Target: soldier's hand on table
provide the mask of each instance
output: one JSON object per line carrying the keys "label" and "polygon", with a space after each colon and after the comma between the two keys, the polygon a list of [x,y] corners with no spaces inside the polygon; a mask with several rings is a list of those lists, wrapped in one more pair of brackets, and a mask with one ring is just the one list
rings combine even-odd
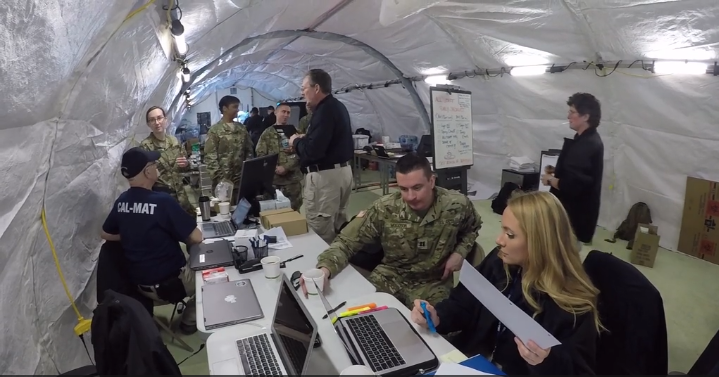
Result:
{"label": "soldier's hand on table", "polygon": [[278,175],[284,175],[288,172],[287,171],[283,166],[277,166],[275,170],[275,173]]}
{"label": "soldier's hand on table", "polygon": [[443,275],[442,280],[446,279],[451,276],[453,272],[458,271],[461,269],[464,259],[461,254],[456,253],[452,253],[446,262]]}
{"label": "soldier's hand on table", "polygon": [[[323,293],[327,293],[329,286],[330,271],[325,267],[321,267],[320,269],[323,273],[324,280],[323,285]],[[304,277],[300,275],[299,283],[304,296],[306,299],[308,296],[308,292],[305,283]]]}
{"label": "soldier's hand on table", "polygon": [[188,160],[184,157],[179,157],[176,159],[176,163],[178,167],[183,168],[187,166],[188,166]]}
{"label": "soldier's hand on table", "polygon": [[426,303],[426,307],[432,321],[436,328],[439,324],[439,318],[434,307],[427,302],[423,300],[418,300],[414,300],[414,306],[411,312],[411,320],[415,323],[424,328],[428,328],[428,325],[424,315],[424,311],[421,307],[421,303],[424,302]]}

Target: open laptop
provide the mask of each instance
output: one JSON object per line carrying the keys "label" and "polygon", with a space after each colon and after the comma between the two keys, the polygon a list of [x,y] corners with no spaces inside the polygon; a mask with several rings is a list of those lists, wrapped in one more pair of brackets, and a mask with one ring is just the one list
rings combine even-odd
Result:
{"label": "open laptop", "polygon": [[318,293],[333,325],[353,363],[368,366],[376,375],[408,375],[423,374],[438,367],[439,361],[435,354],[407,320],[397,309],[393,308],[343,318],[339,318],[319,288]]}
{"label": "open laptop", "polygon": [[227,237],[234,236],[237,230],[241,228],[251,209],[251,204],[246,199],[242,198],[239,202],[232,214],[230,220],[217,222],[205,222],[201,223],[201,230],[203,235],[203,239],[207,239]]}
{"label": "open laptop", "polygon": [[317,326],[292,286],[287,276],[283,274],[281,287],[271,328],[259,330],[256,334],[236,340],[237,353],[236,358],[215,363],[210,366],[211,374],[222,374],[228,370],[235,375],[305,375],[317,335]]}
{"label": "open laptop", "polygon": [[223,239],[208,243],[204,243],[192,245],[189,250],[190,264],[190,269],[194,271],[200,271],[220,267],[233,266],[232,247],[230,241]]}
{"label": "open laptop", "polygon": [[207,284],[202,286],[202,292],[203,296],[202,301],[204,316],[204,324],[206,329],[210,330],[242,323],[263,318],[264,315],[251,282],[248,278],[241,280],[233,281],[216,284]]}

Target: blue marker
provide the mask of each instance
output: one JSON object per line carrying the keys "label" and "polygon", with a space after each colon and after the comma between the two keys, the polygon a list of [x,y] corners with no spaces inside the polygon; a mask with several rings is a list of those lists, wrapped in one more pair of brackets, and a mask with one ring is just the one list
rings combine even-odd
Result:
{"label": "blue marker", "polygon": [[426,306],[426,302],[422,301],[421,303],[421,307],[424,313],[424,316],[427,322],[430,332],[435,333],[436,333],[436,330],[434,324],[428,311]]}

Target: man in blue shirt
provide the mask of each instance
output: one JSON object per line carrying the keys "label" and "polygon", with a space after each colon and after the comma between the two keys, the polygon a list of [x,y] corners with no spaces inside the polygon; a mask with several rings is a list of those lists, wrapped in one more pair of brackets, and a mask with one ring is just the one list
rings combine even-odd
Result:
{"label": "man in blue shirt", "polygon": [[194,301],[195,287],[194,273],[189,267],[179,242],[183,242],[187,245],[202,243],[202,232],[197,228],[196,219],[183,210],[176,200],[166,193],[152,191],[152,187],[157,181],[159,174],[156,164],[160,156],[159,152],[146,150],[136,147],[129,150],[122,156],[121,171],[124,177],[128,179],[130,188],[119,196],[102,227],[102,238],[109,241],[120,241],[129,267],[129,279],[136,284],[142,294],[160,303],[166,302],[157,294],[170,289],[174,292],[184,287],[186,297],[191,297],[183,313],[180,329],[187,334],[196,331],[196,313]]}

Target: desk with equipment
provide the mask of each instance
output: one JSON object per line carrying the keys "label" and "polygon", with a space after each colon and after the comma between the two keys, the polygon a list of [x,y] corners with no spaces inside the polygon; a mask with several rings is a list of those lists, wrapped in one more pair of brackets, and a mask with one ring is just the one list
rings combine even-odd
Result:
{"label": "desk with equipment", "polygon": [[[302,272],[314,269],[319,254],[327,248],[327,244],[311,231],[287,238],[292,247],[272,249],[273,238],[263,234],[264,230],[259,225],[256,229],[241,229],[231,237],[206,238],[203,243],[190,248],[190,268],[196,272],[196,298],[197,326],[201,336],[206,336],[209,374],[254,375],[299,375],[336,374],[354,364],[364,364],[380,375],[397,373],[406,374],[426,373],[436,368],[444,354],[462,355],[442,337],[419,328],[410,322],[410,311],[398,300],[389,294],[377,293],[375,287],[350,265],[331,279],[329,290],[303,298],[297,280]],[[241,189],[241,202],[233,213],[233,223],[244,224],[247,213],[247,200]],[[278,277],[264,265],[250,266],[264,257],[261,262],[274,257],[274,271],[281,271]],[[378,345],[379,340],[384,340],[382,347]],[[315,284],[321,283],[310,279]]]}
{"label": "desk with equipment", "polygon": [[438,175],[437,185],[444,188],[457,190],[467,195],[467,171],[473,164],[473,146],[472,99],[471,92],[462,90],[455,86],[443,85],[430,87],[431,130],[434,172]]}
{"label": "desk with equipment", "polygon": [[[258,363],[250,355],[240,356],[247,346],[259,341],[255,347],[269,347],[279,365],[271,364],[269,368],[285,373],[293,369],[309,375],[336,374],[353,364],[350,354],[359,355],[360,363],[371,365],[374,359],[375,370],[381,375],[395,371],[436,367],[435,358],[443,362],[455,363],[467,359],[442,337],[410,323],[410,312],[397,298],[385,293],[372,293],[376,289],[350,265],[331,280],[330,287],[323,295],[310,295],[306,298],[302,297],[298,284],[294,282],[300,271],[307,271],[315,266],[317,254],[327,246],[316,234],[309,233],[289,238],[292,248],[270,252],[288,261],[280,279],[267,279],[262,270],[241,274],[232,266],[224,267],[228,278],[222,282],[204,281],[202,271],[196,271],[198,330],[207,337],[207,351],[210,374],[228,374],[239,375],[256,370]],[[335,318],[361,318],[379,310],[388,310],[379,317],[378,322],[393,342],[401,358],[387,359],[400,365],[383,364],[372,351],[361,348],[362,341],[350,326],[351,342],[343,341],[333,323],[339,321]],[[315,348],[289,346],[286,338],[280,345],[282,335],[277,326],[293,329],[303,323],[315,323],[304,330],[289,333],[308,337],[316,331]],[[296,309],[291,313],[281,312],[278,306],[278,302],[298,302],[302,312]],[[206,302],[210,296],[205,296],[208,289],[214,292],[213,303]],[[298,253],[305,254],[301,258],[290,261]],[[210,330],[204,322],[209,320],[213,322]],[[297,297],[290,297],[287,291],[298,293]],[[411,347],[406,344],[408,338],[412,338]],[[217,239],[211,245],[226,241]],[[294,347],[294,351],[285,348]],[[306,360],[303,364],[297,360]],[[225,321],[224,325],[217,321]]]}

